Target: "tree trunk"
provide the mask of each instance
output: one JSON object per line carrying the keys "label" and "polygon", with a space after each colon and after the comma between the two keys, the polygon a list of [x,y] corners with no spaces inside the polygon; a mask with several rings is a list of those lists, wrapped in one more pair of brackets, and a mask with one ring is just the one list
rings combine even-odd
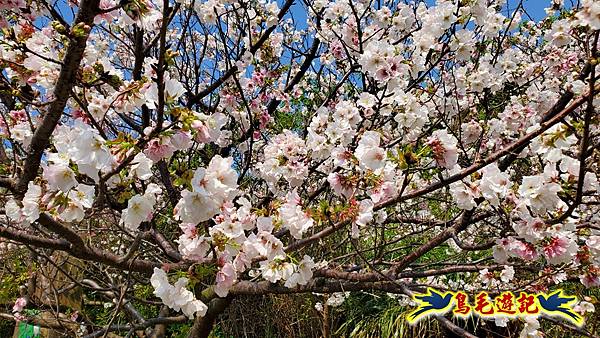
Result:
{"label": "tree trunk", "polygon": [[222,313],[227,307],[231,303],[232,297],[228,297],[226,298],[220,298],[214,299],[209,303],[207,312],[204,317],[196,317],[193,325],[188,334],[188,338],[207,338],[210,334],[212,330],[218,315]]}
{"label": "tree trunk", "polygon": [[[154,328],[149,336],[149,338],[165,338],[167,325],[163,324],[156,324]],[[167,306],[163,306],[160,311],[159,313],[159,317],[165,317],[169,315],[169,309]]]}
{"label": "tree trunk", "polygon": [[323,304],[323,320],[322,333],[324,338],[330,338],[331,336],[330,321],[331,323],[330,314],[330,308],[325,301]]}

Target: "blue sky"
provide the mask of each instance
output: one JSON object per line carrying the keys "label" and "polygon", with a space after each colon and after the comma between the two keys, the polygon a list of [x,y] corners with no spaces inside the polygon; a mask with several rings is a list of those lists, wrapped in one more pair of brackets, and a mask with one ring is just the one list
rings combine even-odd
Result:
{"label": "blue sky", "polygon": [[[536,21],[541,19],[546,16],[544,9],[550,6],[551,2],[550,0],[526,0],[524,3],[524,7],[528,14],[532,16]],[[508,1],[509,7],[512,4],[514,8],[514,3],[518,3],[517,1],[511,0]],[[567,2],[569,1],[564,1]]]}

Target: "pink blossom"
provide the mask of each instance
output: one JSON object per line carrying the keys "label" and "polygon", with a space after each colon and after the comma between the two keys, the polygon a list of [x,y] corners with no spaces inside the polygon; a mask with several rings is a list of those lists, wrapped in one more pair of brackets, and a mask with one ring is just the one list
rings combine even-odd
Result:
{"label": "pink blossom", "polygon": [[26,111],[21,109],[22,110],[14,110],[10,111],[10,117],[16,121],[24,122],[27,121],[27,115]]}
{"label": "pink blossom", "polygon": [[233,262],[236,271],[241,273],[245,271],[250,267],[252,262],[248,257],[245,252],[240,252],[235,258]]}
{"label": "pink blossom", "polygon": [[237,275],[235,267],[232,263],[225,263],[216,275],[216,284],[213,288],[215,292],[219,297],[223,297],[227,296],[229,289],[234,283],[236,279]]}
{"label": "pink blossom", "polygon": [[337,195],[342,196],[349,198],[353,195],[355,188],[351,180],[337,173],[330,173],[327,180]]}
{"label": "pink blossom", "polygon": [[600,286],[600,276],[598,272],[599,269],[595,267],[591,267],[588,271],[580,275],[579,278],[582,284],[587,288],[596,287]]}
{"label": "pink blossom", "polygon": [[532,244],[523,242],[516,239],[511,236],[504,244],[506,245],[505,249],[511,254],[519,257],[525,260],[535,260],[539,255]]}
{"label": "pink blossom", "polygon": [[203,143],[207,143],[211,141],[211,137],[209,128],[203,123],[199,121],[195,121],[192,125],[192,126],[196,131],[196,136],[195,138],[197,142]]}
{"label": "pink blossom", "polygon": [[152,139],[148,144],[144,152],[145,155],[149,158],[155,163],[160,161],[162,159],[168,158],[174,153],[175,149],[169,142],[164,139]]}
{"label": "pink blossom", "polygon": [[73,118],[77,119],[81,119],[84,123],[88,124],[91,123],[91,122],[88,115],[82,110],[80,109],[74,109],[72,112],[72,114]]}
{"label": "pink blossom", "polygon": [[436,130],[430,138],[428,138],[428,143],[433,151],[433,155],[438,165],[447,169],[452,169],[456,164],[458,159],[457,140],[454,136],[450,134],[445,130]]}
{"label": "pink blossom", "polygon": [[571,262],[577,252],[577,245],[574,241],[569,238],[565,236],[557,236],[551,238],[549,242],[543,247],[543,251],[546,258],[550,264],[557,264]]}
{"label": "pink blossom", "polygon": [[269,112],[264,111],[260,116],[260,123],[259,128],[262,129],[266,128],[267,124],[271,121],[271,116],[267,113]]}
{"label": "pink blossom", "polygon": [[13,307],[13,312],[19,313],[20,312],[23,310],[27,303],[27,301],[25,298],[21,297],[19,298],[17,298]]}

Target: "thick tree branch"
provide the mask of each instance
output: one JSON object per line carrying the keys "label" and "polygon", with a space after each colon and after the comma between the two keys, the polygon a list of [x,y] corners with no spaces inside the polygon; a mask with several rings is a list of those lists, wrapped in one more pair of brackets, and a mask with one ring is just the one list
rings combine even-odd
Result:
{"label": "thick tree branch", "polygon": [[16,190],[20,198],[27,190],[28,183],[37,176],[43,152],[48,147],[50,138],[63,113],[76,79],[76,75],[86,47],[86,43],[95,16],[99,10],[99,0],[82,0],[79,6],[79,10],[71,31],[69,42],[57,82],[54,89],[53,96],[53,100],[43,118],[33,134],[28,150],[28,154],[25,160],[21,176],[16,185]]}

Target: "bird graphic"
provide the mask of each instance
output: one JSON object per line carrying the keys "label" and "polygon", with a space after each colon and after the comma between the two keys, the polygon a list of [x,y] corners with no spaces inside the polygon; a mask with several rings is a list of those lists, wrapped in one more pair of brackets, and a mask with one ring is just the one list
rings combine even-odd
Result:
{"label": "bird graphic", "polygon": [[438,314],[442,314],[448,311],[451,305],[453,297],[452,292],[441,293],[434,289],[428,288],[426,294],[415,294],[414,298],[418,303],[419,307],[414,311],[408,315],[408,319],[409,323],[413,324],[426,315],[431,313]]}
{"label": "bird graphic", "polygon": [[574,296],[567,297],[564,295],[562,290],[558,290],[548,295],[537,295],[537,298],[542,309],[545,310],[546,314],[551,315],[551,316],[556,315],[568,320],[575,324],[575,325],[580,326],[583,324],[583,318],[578,314],[574,312],[570,306],[571,304],[576,302],[577,298]]}

